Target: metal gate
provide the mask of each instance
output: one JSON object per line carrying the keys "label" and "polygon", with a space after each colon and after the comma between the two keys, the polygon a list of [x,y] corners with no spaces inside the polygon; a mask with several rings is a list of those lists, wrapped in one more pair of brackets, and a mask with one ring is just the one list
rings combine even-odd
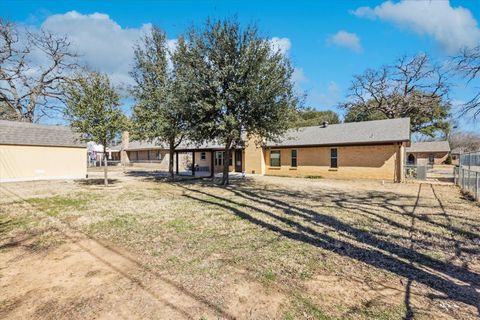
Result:
{"label": "metal gate", "polygon": [[425,165],[406,165],[405,168],[405,176],[407,179],[426,180],[427,178],[427,166]]}

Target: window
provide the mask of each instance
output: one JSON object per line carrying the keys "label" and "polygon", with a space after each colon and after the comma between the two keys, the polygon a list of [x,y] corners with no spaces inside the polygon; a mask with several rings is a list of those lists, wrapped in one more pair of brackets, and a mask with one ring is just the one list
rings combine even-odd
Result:
{"label": "window", "polygon": [[434,154],[429,154],[428,156],[428,160],[429,164],[432,164],[430,165],[434,164]]}
{"label": "window", "polygon": [[224,153],[225,152],[218,151],[216,152],[215,153],[214,165],[216,166],[221,166],[223,165]]}
{"label": "window", "polygon": [[154,149],[153,154],[151,158],[153,160],[161,160],[161,154],[159,150],[155,150]]}
{"label": "window", "polygon": [[338,168],[338,163],[337,152],[337,148],[332,148],[331,150],[331,154],[330,161],[331,159],[330,167],[333,168]]}
{"label": "window", "polygon": [[233,164],[233,152],[230,152],[229,162],[229,166],[232,166]]}
{"label": "window", "polygon": [[297,150],[291,150],[291,167],[297,167]]}
{"label": "window", "polygon": [[201,152],[200,159],[202,160],[206,160],[206,152]]}
{"label": "window", "polygon": [[270,166],[275,167],[280,167],[281,165],[281,163],[280,150],[271,150],[270,153]]}

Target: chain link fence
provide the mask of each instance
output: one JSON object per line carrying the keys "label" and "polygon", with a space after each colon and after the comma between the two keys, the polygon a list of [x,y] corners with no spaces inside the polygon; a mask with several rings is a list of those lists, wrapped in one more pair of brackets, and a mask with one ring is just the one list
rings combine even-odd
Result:
{"label": "chain link fence", "polygon": [[478,201],[480,200],[480,151],[479,151],[462,154],[460,157],[459,167],[455,168],[454,176],[455,184],[461,187],[462,191],[468,193]]}

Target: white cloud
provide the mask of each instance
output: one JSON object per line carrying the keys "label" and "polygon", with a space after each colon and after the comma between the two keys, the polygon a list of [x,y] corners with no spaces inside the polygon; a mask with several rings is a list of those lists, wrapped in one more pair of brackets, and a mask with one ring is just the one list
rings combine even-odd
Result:
{"label": "white cloud", "polygon": [[397,25],[404,28],[410,29],[419,34],[432,36],[447,52],[452,53],[464,47],[471,47],[479,44],[480,38],[480,31],[477,22],[469,10],[462,7],[452,7],[448,1],[408,1],[405,0],[395,3],[387,1],[373,8],[367,7],[360,7],[353,12],[356,16],[382,20],[392,22]]}
{"label": "white cloud", "polygon": [[327,88],[327,91],[322,93],[313,93],[312,96],[312,102],[318,104],[323,107],[331,107],[337,104],[340,97],[341,90],[337,83],[333,81],[330,81]]}
{"label": "white cloud", "polygon": [[356,52],[361,52],[362,50],[359,37],[354,33],[347,32],[347,31],[342,30],[340,31],[328,38],[328,42],[343,47],[350,49]]}
{"label": "white cloud", "polygon": [[292,75],[292,78],[295,83],[299,84],[299,83],[307,81],[307,79],[302,68],[295,68]]}
{"label": "white cloud", "polygon": [[291,48],[291,44],[290,39],[286,38],[284,38],[274,37],[270,39],[270,42],[274,50],[279,50],[282,54],[286,54],[289,50]]}
{"label": "white cloud", "polygon": [[[64,14],[58,14],[49,16],[42,25],[42,27],[56,33],[67,35],[72,43],[74,49],[80,56],[81,62],[94,69],[108,74],[114,84],[120,84],[122,83],[131,84],[132,80],[128,73],[131,68],[133,57],[133,46],[140,36],[151,29],[151,24],[145,24],[138,28],[123,28],[106,14],[96,13],[83,15],[75,11],[71,11]],[[168,45],[173,48],[175,44],[175,40],[169,40]]]}

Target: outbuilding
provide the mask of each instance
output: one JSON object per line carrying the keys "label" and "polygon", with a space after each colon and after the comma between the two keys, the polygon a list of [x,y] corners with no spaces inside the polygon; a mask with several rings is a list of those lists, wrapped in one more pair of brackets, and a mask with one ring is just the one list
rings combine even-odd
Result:
{"label": "outbuilding", "polygon": [[411,143],[411,146],[406,149],[407,155],[407,164],[412,165],[437,165],[445,163],[449,154],[450,150],[449,141],[431,141],[429,142],[415,142]]}
{"label": "outbuilding", "polygon": [[74,132],[70,127],[54,125],[48,125],[0,120],[0,182],[22,181],[52,179],[84,179],[87,174],[87,151],[86,144],[80,141],[80,136]]}

